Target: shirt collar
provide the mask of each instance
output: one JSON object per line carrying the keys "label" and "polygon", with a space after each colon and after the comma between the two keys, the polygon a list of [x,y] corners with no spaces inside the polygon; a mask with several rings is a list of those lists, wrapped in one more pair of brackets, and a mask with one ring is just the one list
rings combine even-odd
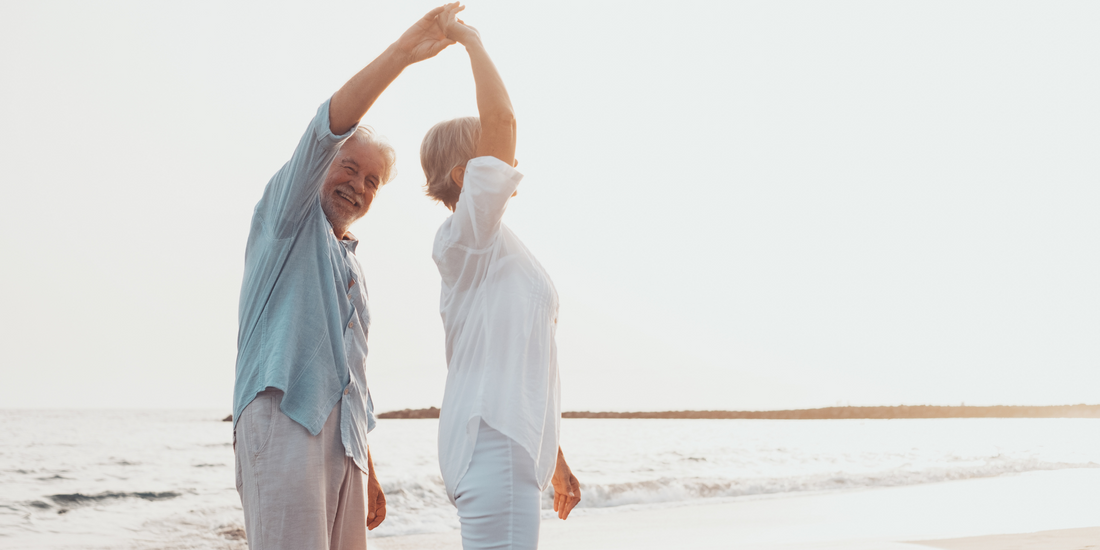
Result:
{"label": "shirt collar", "polygon": [[[359,241],[356,236],[349,231],[347,231],[344,239],[340,239],[341,244],[350,250],[354,255]],[[330,221],[327,216],[323,216],[329,229],[328,234],[335,236],[334,229]],[[320,204],[320,200],[318,197],[318,204]]]}
{"label": "shirt collar", "polygon": [[359,240],[349,231],[345,234],[345,238],[341,240],[341,243],[353,253],[355,253]]}

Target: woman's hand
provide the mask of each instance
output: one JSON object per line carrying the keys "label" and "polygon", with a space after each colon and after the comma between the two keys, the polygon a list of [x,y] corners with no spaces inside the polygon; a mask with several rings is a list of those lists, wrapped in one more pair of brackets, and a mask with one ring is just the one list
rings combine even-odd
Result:
{"label": "woman's hand", "polygon": [[438,27],[447,39],[467,46],[480,41],[480,35],[476,29],[465,24],[462,20],[457,18],[457,14],[466,8],[458,2],[454,2],[443,6],[441,13],[437,17],[437,23]]}
{"label": "woman's hand", "polygon": [[556,469],[551,481],[555,493],[553,509],[558,513],[559,518],[565,520],[571,511],[581,499],[580,486],[577,478],[572,473],[564,458],[562,451],[559,446]]}
{"label": "woman's hand", "polygon": [[433,57],[448,46],[454,44],[455,40],[449,39],[444,33],[437,21],[438,18],[451,4],[435,8],[429,12],[408,29],[394,44],[394,48],[402,56],[404,64],[412,64]]}

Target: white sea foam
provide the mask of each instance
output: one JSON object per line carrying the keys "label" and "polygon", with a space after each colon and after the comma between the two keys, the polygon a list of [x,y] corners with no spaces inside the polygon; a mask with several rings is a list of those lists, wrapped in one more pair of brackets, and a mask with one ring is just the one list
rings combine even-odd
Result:
{"label": "white sea foam", "polygon": [[[1094,438],[1100,419],[995,419],[770,421],[764,420],[572,420],[562,422],[562,447],[582,485],[582,513],[715,499],[915,484],[1004,475],[1039,470],[1100,467],[1100,441]],[[244,548],[240,502],[235,490],[230,425],[219,421],[220,411],[155,412],[151,413],[0,411],[0,548]],[[456,514],[445,495],[435,456],[436,421],[430,420],[383,420],[371,435],[372,454],[389,502],[387,520],[372,537],[447,531],[458,527]],[[544,516],[551,516],[549,491],[543,500]]]}
{"label": "white sea foam", "polygon": [[[869,474],[848,474],[841,472],[796,477],[731,479],[715,478],[662,478],[653,480],[602,485],[598,484],[584,485],[585,507],[599,508],[643,504],[654,504],[716,498],[799,492],[823,491],[908,485],[986,477],[1031,471],[1100,467],[1100,464],[1045,463],[1029,460],[1012,463],[992,463],[982,466],[956,469],[942,468],[920,471],[887,471]],[[549,502],[551,493],[547,493],[545,500]]]}

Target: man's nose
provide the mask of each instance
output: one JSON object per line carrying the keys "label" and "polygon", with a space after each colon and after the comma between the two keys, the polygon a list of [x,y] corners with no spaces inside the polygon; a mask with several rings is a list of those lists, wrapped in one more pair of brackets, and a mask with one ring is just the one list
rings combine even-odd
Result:
{"label": "man's nose", "polygon": [[362,196],[365,192],[366,186],[365,180],[357,178],[353,178],[350,182],[354,192]]}

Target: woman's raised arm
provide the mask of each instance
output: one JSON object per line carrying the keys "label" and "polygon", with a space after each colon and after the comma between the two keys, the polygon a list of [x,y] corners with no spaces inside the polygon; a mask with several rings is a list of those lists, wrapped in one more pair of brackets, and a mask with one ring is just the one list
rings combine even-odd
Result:
{"label": "woman's raised arm", "polygon": [[516,138],[516,123],[514,113],[507,91],[501,78],[483,45],[478,31],[457,18],[457,13],[465,9],[459,2],[444,5],[442,13],[438,17],[440,27],[448,39],[456,41],[464,46],[469,54],[476,87],[476,95],[481,125],[480,139],[475,150],[476,156],[492,156],[510,165],[514,165]]}

